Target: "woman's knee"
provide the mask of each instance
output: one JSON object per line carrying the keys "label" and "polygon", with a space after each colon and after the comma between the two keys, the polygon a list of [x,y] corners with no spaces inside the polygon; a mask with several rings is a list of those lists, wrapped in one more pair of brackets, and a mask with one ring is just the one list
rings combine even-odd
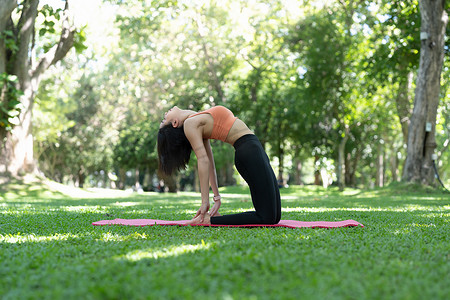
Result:
{"label": "woman's knee", "polygon": [[260,215],[262,220],[262,224],[268,225],[272,225],[277,224],[280,220],[280,215],[279,217],[276,211],[269,211],[262,214]]}

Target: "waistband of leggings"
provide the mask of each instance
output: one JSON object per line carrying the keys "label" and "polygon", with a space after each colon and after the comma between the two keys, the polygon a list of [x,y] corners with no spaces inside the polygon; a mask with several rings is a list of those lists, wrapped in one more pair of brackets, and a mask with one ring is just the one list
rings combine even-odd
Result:
{"label": "waistband of leggings", "polygon": [[249,141],[255,141],[259,142],[259,139],[255,136],[257,135],[251,134],[247,134],[245,135],[244,135],[238,139],[237,139],[233,145],[235,149],[236,150],[245,143]]}

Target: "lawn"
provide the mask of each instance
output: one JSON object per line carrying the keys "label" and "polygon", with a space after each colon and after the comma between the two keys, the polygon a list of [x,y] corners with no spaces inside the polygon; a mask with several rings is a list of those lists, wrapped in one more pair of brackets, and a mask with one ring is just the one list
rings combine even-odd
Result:
{"label": "lawn", "polygon": [[[353,219],[364,224],[364,228],[316,229],[193,227],[162,226],[140,227],[110,226],[91,226],[92,222],[104,219],[123,218],[154,218],[180,220],[192,217],[200,204],[199,195],[194,193],[160,194],[155,193],[131,194],[119,191],[78,191],[51,184],[14,182],[0,189],[0,299],[358,299],[448,299],[450,292],[450,195],[412,186],[398,185],[376,190],[347,190],[340,194],[337,190],[308,186],[282,189],[283,219],[335,221]],[[251,202],[248,193],[243,187],[221,188],[224,202],[220,213],[226,214],[251,209]]]}

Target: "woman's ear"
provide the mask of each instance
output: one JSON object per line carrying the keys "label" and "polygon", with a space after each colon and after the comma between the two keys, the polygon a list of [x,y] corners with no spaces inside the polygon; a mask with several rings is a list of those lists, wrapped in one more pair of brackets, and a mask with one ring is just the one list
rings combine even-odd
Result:
{"label": "woman's ear", "polygon": [[179,124],[179,120],[178,119],[174,119],[172,122],[172,126],[175,128],[177,128]]}

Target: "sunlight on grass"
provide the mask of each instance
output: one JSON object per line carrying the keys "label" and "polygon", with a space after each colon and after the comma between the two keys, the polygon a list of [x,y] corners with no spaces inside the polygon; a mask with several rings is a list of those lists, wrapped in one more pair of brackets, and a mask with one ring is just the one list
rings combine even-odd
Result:
{"label": "sunlight on grass", "polygon": [[188,245],[174,246],[169,248],[165,248],[157,250],[150,249],[146,250],[139,250],[133,251],[124,255],[115,258],[119,260],[137,261],[144,259],[155,259],[171,257],[176,257],[181,255],[209,249],[211,245],[206,243],[202,240],[202,243],[193,245],[189,244]]}
{"label": "sunlight on grass", "polygon": [[336,193],[343,196],[354,196],[359,194],[362,190],[350,188],[345,188],[345,191],[339,192],[337,188],[333,187],[326,188],[326,189],[320,186],[309,185],[303,186],[297,186],[290,186],[287,188],[283,188],[279,190],[283,194],[294,194],[301,197],[308,196],[323,196]]}
{"label": "sunlight on grass", "polygon": [[126,236],[120,235],[116,233],[106,232],[107,233],[103,233],[101,239],[98,239],[105,242],[124,241],[130,240],[130,238],[135,239],[146,239],[147,237],[148,236],[144,233],[142,234],[135,232],[135,233],[128,236]]}
{"label": "sunlight on grass", "polygon": [[145,203],[133,202],[114,202],[116,203],[112,204],[113,206],[124,207],[128,207],[141,205],[145,205]]}
{"label": "sunlight on grass", "polygon": [[60,208],[54,209],[52,210],[54,211],[58,211],[60,210],[70,212],[77,212],[84,213],[88,212],[99,213],[106,213],[107,211],[107,207],[96,206],[84,205],[80,205],[76,206],[61,206]]}
{"label": "sunlight on grass", "polygon": [[250,198],[250,195],[238,194],[232,194],[224,193],[220,195],[223,197],[221,198],[225,199],[229,198],[230,199],[235,199]]}
{"label": "sunlight on grass", "polygon": [[23,234],[19,233],[13,235],[9,234],[4,235],[0,234],[0,243],[10,243],[12,244],[17,243],[34,242],[38,242],[61,241],[65,241],[69,239],[70,238],[75,238],[79,237],[77,235],[69,234],[70,233],[64,234],[57,234],[50,236],[37,236],[33,234]]}
{"label": "sunlight on grass", "polygon": [[166,194],[162,194],[165,196],[159,196],[161,197],[165,197],[161,199],[156,199],[148,197],[144,194],[142,199],[144,199],[144,201],[151,201],[151,205],[157,204],[161,204],[165,206],[169,203],[178,204],[176,205],[183,204],[188,204],[190,205],[195,203],[199,203],[201,200],[200,195],[198,195],[198,198],[192,199],[180,199],[180,196],[184,196],[184,193],[173,194],[175,195]]}
{"label": "sunlight on grass", "polygon": [[347,208],[349,207],[292,207],[282,208],[282,212],[314,212],[312,213],[320,212],[343,211],[373,212],[402,212],[425,211],[445,211],[449,209],[445,207],[434,207],[415,205],[407,205],[403,207],[353,207]]}
{"label": "sunlight on grass", "polygon": [[436,225],[432,223],[428,224],[423,224],[413,223],[409,226],[416,227],[426,228],[431,227],[436,227]]}

